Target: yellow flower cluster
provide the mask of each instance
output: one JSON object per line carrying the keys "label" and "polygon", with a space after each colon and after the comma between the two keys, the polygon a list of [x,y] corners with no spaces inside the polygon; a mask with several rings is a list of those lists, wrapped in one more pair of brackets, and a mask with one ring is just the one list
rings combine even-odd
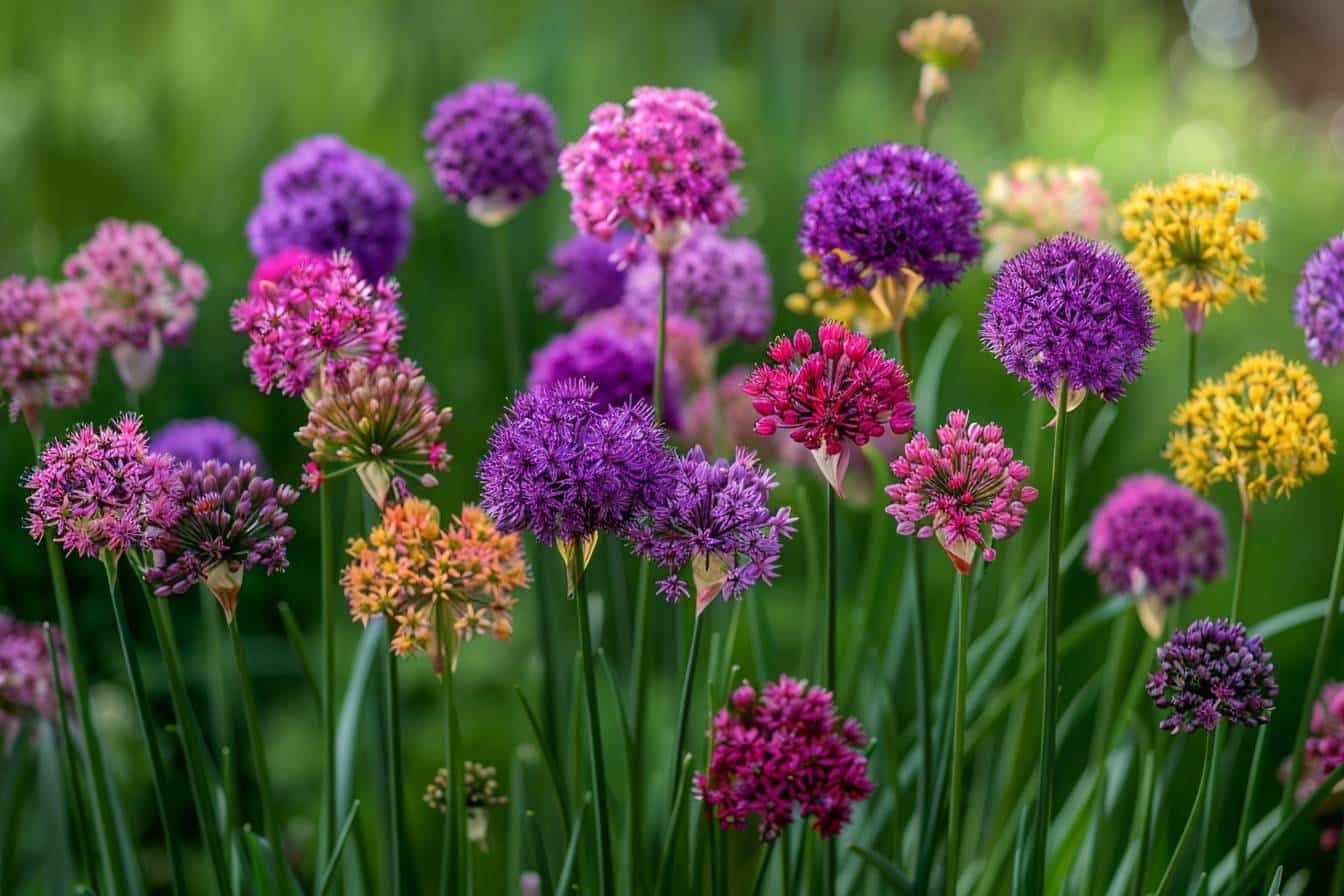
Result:
{"label": "yellow flower cluster", "polygon": [[[893,320],[876,304],[868,290],[861,287],[846,291],[827,286],[821,278],[820,263],[809,257],[801,263],[798,270],[804,282],[802,291],[789,295],[785,301],[786,307],[797,313],[814,315],[820,318],[839,321],[852,330],[871,336],[890,331],[893,327]],[[905,307],[904,319],[908,320],[918,315],[927,306],[927,295],[923,289],[917,289],[910,296]]]}
{"label": "yellow flower cluster", "polygon": [[1242,203],[1258,197],[1258,187],[1246,178],[1215,175],[1185,175],[1166,185],[1145,184],[1136,188],[1121,207],[1124,238],[1133,245],[1127,257],[1144,281],[1156,311],[1164,317],[1169,309],[1182,309],[1192,330],[1197,332],[1210,311],[1219,311],[1240,294],[1253,301],[1263,299],[1264,278],[1251,272],[1252,261],[1247,247],[1264,240],[1265,231],[1261,220],[1240,217]]}
{"label": "yellow flower cluster", "polygon": [[1316,382],[1303,364],[1285,361],[1276,351],[1248,355],[1220,379],[1203,381],[1176,410],[1171,421],[1177,426],[1163,455],[1171,460],[1177,480],[1201,492],[1216,482],[1229,481],[1237,483],[1246,515],[1253,500],[1286,495],[1309,477],[1325,473],[1335,446],[1326,416],[1320,412],[1322,397]]}

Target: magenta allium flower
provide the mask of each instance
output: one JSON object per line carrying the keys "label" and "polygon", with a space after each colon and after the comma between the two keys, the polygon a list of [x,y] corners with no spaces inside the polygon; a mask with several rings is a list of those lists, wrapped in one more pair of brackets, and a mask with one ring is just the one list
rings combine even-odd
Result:
{"label": "magenta allium flower", "polygon": [[[1309,737],[1305,740],[1301,772],[1295,792],[1296,801],[1301,804],[1311,797],[1344,761],[1344,684],[1329,681],[1322,688],[1317,700],[1313,703]],[[1322,850],[1333,851],[1338,847],[1340,836],[1340,819],[1337,811],[1329,817],[1321,836]],[[1286,780],[1291,770],[1291,760],[1287,757],[1280,769],[1280,777]]]}
{"label": "magenta allium flower", "polygon": [[78,291],[63,285],[52,285],[40,278],[28,280],[18,275],[0,281],[0,393],[8,398],[8,408],[11,422],[23,414],[31,426],[36,427],[39,413],[45,407],[59,408],[75,405],[87,400],[94,380],[99,343],[84,314],[83,303]]}
{"label": "magenta allium flower", "polygon": [[[771,280],[762,251],[752,239],[726,237],[714,228],[703,224],[694,228],[690,236],[668,262],[667,304],[669,312],[688,316],[701,322],[709,343],[720,345],[736,340],[755,342],[763,338],[774,318],[774,310],[771,300]],[[624,305],[642,318],[657,323],[662,266],[656,257],[647,255],[629,269]]]}
{"label": "magenta allium flower", "polygon": [[373,280],[391,274],[405,257],[411,234],[410,210],[415,195],[403,177],[376,158],[353,148],[339,137],[324,134],[301,141],[291,151],[275,160],[262,174],[262,198],[246,226],[251,249],[258,258],[266,258],[293,246],[324,255],[343,249],[353,254],[363,274]]}
{"label": "magenta allium flower", "polygon": [[621,304],[626,289],[627,268],[617,263],[631,239],[629,232],[622,231],[606,239],[580,233],[555,248],[550,255],[550,268],[535,275],[536,307],[543,311],[556,311],[564,318],[571,321]]}
{"label": "magenta allium flower", "polygon": [[[0,756],[8,755],[27,716],[34,715],[51,720],[57,718],[57,690],[54,685],[51,660],[42,626],[22,623],[0,609]],[[61,691],[67,701],[73,698],[72,677],[59,630],[52,630],[52,637],[57,649]]]}
{"label": "magenta allium flower", "polygon": [[[257,262],[248,285],[248,295],[254,297],[261,295],[262,284],[268,282],[278,285],[293,271],[318,260],[323,257],[300,247],[287,247]],[[350,262],[355,273],[359,274],[358,264],[352,258]]]}
{"label": "magenta allium flower", "polygon": [[351,254],[339,251],[328,257],[315,258],[292,269],[277,282],[263,281],[258,293],[235,301],[231,313],[233,330],[247,334],[251,343],[244,357],[256,384],[264,393],[278,387],[286,396],[304,394],[310,405],[320,393],[325,378],[339,373],[354,360],[361,359],[375,366],[395,363],[404,324],[397,304],[401,295],[396,280],[382,279],[373,285],[360,278]]}
{"label": "magenta allium flower", "polygon": [[436,184],[450,201],[466,204],[469,216],[490,227],[507,220],[526,201],[547,191],[557,160],[559,149],[554,116],[548,104],[538,95],[521,93],[515,84],[504,82],[480,82],[440,100],[422,135],[431,145],[426,155]]}
{"label": "magenta allium flower", "polygon": [[1146,689],[1158,708],[1171,710],[1171,715],[1160,723],[1160,728],[1173,733],[1190,733],[1198,729],[1213,731],[1221,720],[1254,728],[1268,723],[1278,690],[1270,653],[1265,651],[1260,636],[1248,637],[1244,625],[1224,619],[1202,619],[1177,632],[1156,653],[1160,668],[1148,678]]}
{"label": "magenta allium flower", "polygon": [[188,261],[153,225],[110,219],[101,223],[93,237],[64,262],[64,273],[72,289],[77,289],[100,345],[109,349],[123,383],[133,392],[142,392],[152,383],[165,346],[184,343],[196,319],[196,304],[202,300],[209,284],[202,268]]}
{"label": "magenta allium flower", "polygon": [[758,815],[758,837],[767,843],[780,835],[799,815],[812,818],[812,827],[825,839],[838,835],[850,819],[853,805],[866,799],[875,789],[867,773],[867,758],[861,750],[869,741],[860,724],[852,718],[841,721],[836,712],[832,693],[782,675],[778,682],[767,684],[759,700],[753,687],[746,681],[732,693],[731,705],[720,710],[714,719],[709,770],[695,775],[694,792],[723,829],[744,829],[748,815]]}
{"label": "magenta allium flower", "polygon": [[909,380],[904,368],[873,346],[867,336],[849,331],[844,325],[832,321],[822,324],[818,333],[821,350],[814,352],[812,336],[800,328],[791,339],[780,335],[767,352],[773,364],[759,364],[742,386],[761,418],[756,425],[757,434],[768,436],[780,429],[789,430],[791,438],[811,451],[828,483],[842,496],[844,475],[854,449],[889,431],[898,435],[910,431],[914,421],[914,406],[910,399]]}
{"label": "magenta allium flower", "polygon": [[[726,135],[710,98],[694,90],[642,87],[635,90],[627,111],[615,103],[604,103],[591,112],[589,129],[578,141],[566,147],[558,158],[564,186],[572,194],[571,217],[580,231],[609,239],[623,222],[648,237],[660,254],[669,255],[689,233],[691,224],[704,222],[719,228],[741,212],[741,198],[728,177],[742,166],[740,148]],[[630,243],[626,257],[632,257],[636,242]]]}
{"label": "magenta allium flower", "polygon": [[152,451],[170,455],[181,463],[198,467],[210,460],[235,465],[246,461],[256,467],[262,466],[261,452],[257,443],[232,423],[212,418],[174,420],[166,425],[151,438],[150,447]]}
{"label": "magenta allium flower", "polygon": [[1020,529],[1029,504],[1039,496],[1036,488],[1024,484],[1031,470],[1004,443],[1000,425],[971,423],[967,411],[953,411],[937,430],[938,448],[933,447],[924,433],[918,433],[905,445],[904,453],[889,465],[897,481],[884,489],[892,501],[886,511],[898,520],[899,533],[923,538],[936,537],[959,574],[969,575],[977,547],[983,548],[985,562],[992,562],[996,552],[985,537],[986,526],[992,540],[1001,541]]}
{"label": "magenta allium flower", "polygon": [[1304,329],[1308,351],[1313,359],[1326,365],[1337,365],[1344,357],[1344,233],[1328,241],[1305,263],[1295,295],[1294,311],[1296,323]]}
{"label": "magenta allium flower", "polygon": [[116,419],[112,425],[97,428],[85,423],[62,440],[53,440],[44,447],[37,466],[27,473],[22,484],[32,492],[27,498],[30,536],[40,542],[49,526],[66,552],[91,557],[105,551],[117,557],[129,550],[150,548],[155,531],[171,527],[184,512],[180,505],[181,483],[172,457],[151,451],[139,416],[127,414]]}

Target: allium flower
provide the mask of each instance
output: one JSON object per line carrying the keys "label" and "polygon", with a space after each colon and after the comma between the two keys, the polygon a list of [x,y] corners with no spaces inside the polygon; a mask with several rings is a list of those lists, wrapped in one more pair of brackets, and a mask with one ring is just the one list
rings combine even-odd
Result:
{"label": "allium flower", "polygon": [[967,411],[953,411],[937,430],[938,448],[934,448],[923,433],[916,434],[905,446],[904,453],[889,465],[896,482],[884,489],[892,501],[886,511],[898,520],[898,533],[923,538],[936,537],[959,574],[969,575],[977,547],[983,548],[986,563],[995,559],[995,550],[985,536],[986,526],[993,541],[1001,541],[1016,532],[1025,519],[1028,504],[1039,496],[1036,488],[1024,485],[1031,471],[1004,443],[1000,425],[971,423]]}
{"label": "allium flower", "polygon": [[1309,477],[1325,473],[1335,446],[1326,416],[1320,412],[1322,398],[1317,384],[1303,364],[1285,361],[1276,351],[1248,355],[1220,379],[1205,379],[1173,413],[1174,430],[1163,455],[1172,462],[1176,480],[1202,493],[1218,481],[1236,482],[1245,516],[1249,518],[1251,501],[1285,496]]}
{"label": "allium flower", "polygon": [[66,553],[90,558],[104,551],[117,557],[129,550],[150,548],[156,531],[170,528],[184,512],[180,502],[182,486],[171,456],[151,451],[139,415],[125,414],[108,426],[81,425],[62,440],[53,440],[44,447],[37,466],[27,473],[22,484],[32,492],[27,498],[30,536],[40,542],[49,526]]}
{"label": "allium flower", "polygon": [[304,395],[311,406],[329,376],[340,373],[353,359],[362,358],[372,365],[393,364],[404,326],[398,305],[400,293],[396,280],[384,279],[372,285],[361,278],[351,254],[339,251],[329,257],[315,257],[292,268],[277,281],[261,281],[258,292],[236,301],[231,310],[233,331],[247,334],[251,343],[244,357],[256,384],[264,393],[278,387],[284,395]]}
{"label": "allium flower", "polygon": [[[775,316],[771,300],[771,281],[764,256],[759,246],[751,239],[726,237],[713,227],[701,224],[693,229],[691,235],[667,263],[667,306],[669,312],[688,316],[702,323],[706,339],[712,344],[722,345],[735,340],[755,342],[763,338]],[[662,265],[657,258],[647,255],[630,268],[625,295],[625,306],[643,319],[657,322]]]}
{"label": "allium flower", "polygon": [[1100,172],[1092,166],[1072,164],[1048,164],[1036,159],[1022,159],[1013,163],[1010,170],[992,172],[983,198],[986,218],[984,233],[988,247],[984,259],[984,268],[993,273],[1009,258],[1028,249],[1043,239],[1070,232],[1095,240],[1105,239],[1116,227],[1116,215],[1109,196],[1102,185]]}
{"label": "allium flower", "polygon": [[199,464],[180,465],[182,516],[153,537],[153,565],[145,571],[145,578],[159,598],[184,593],[203,581],[217,600],[231,624],[245,571],[261,566],[269,576],[288,567],[286,547],[296,533],[288,523],[287,508],[297,500],[299,492],[287,485],[277,485],[273,479],[261,477],[252,463],[245,461],[236,464],[208,459]]}
{"label": "allium flower", "polygon": [[1324,243],[1304,265],[1300,282],[1296,289],[1294,309],[1296,323],[1305,330],[1307,348],[1312,358],[1323,364],[1336,365],[1344,358],[1344,233]]}
{"label": "allium flower", "polygon": [[[707,344],[703,334],[703,327],[695,320],[679,314],[669,314],[666,319],[666,357],[676,374],[675,380],[665,380],[668,390],[679,385],[682,395],[700,387],[714,376],[717,354],[713,347]],[[638,335],[647,340],[656,347],[656,321],[651,322],[631,313],[626,307],[619,307],[594,314],[589,320],[603,322],[632,336]]]}
{"label": "allium flower", "polygon": [[0,394],[7,396],[10,420],[16,420],[21,413],[36,432],[39,412],[45,407],[67,407],[87,401],[95,375],[99,343],[84,315],[83,303],[78,291],[62,285],[54,286],[40,278],[28,280],[18,275],[0,281]]}
{"label": "allium flower", "polygon": [[840,289],[866,288],[897,329],[901,327],[908,298],[921,283],[953,284],[982,253],[977,229],[981,212],[975,189],[958,173],[955,163],[921,147],[881,144],[847,153],[811,177],[811,191],[804,203],[799,242],[806,255],[821,259],[822,279],[829,286]]}
{"label": "allium flower", "polygon": [[767,437],[781,429],[789,431],[790,438],[810,450],[828,483],[843,497],[843,480],[853,450],[889,431],[899,435],[911,430],[914,420],[914,406],[910,399],[909,380],[905,370],[861,334],[853,333],[837,322],[825,322],[818,331],[820,350],[814,353],[812,336],[798,329],[792,339],[780,335],[767,351],[772,363],[759,365],[742,385],[743,391],[753,398],[753,406],[761,418],[756,425],[756,433]]}
{"label": "allium flower", "polygon": [[525,201],[546,193],[559,151],[554,115],[546,101],[537,95],[520,93],[515,83],[482,81],[441,99],[422,135],[431,144],[427,156],[436,185],[451,202],[466,203],[469,216],[487,226],[495,226],[510,218]]}
{"label": "allium flower", "polygon": [[1069,233],[1047,240],[1006,262],[998,272],[982,316],[981,341],[1004,365],[1008,372],[1029,384],[1035,398],[1046,397],[1055,405],[1062,382],[1069,392],[1066,410],[1072,410],[1090,391],[1107,401],[1117,401],[1142,369],[1144,358],[1154,342],[1153,314],[1139,279],[1120,254],[1104,246]]}
{"label": "allium flower", "polygon": [[555,248],[550,255],[550,268],[534,276],[537,309],[544,311],[557,311],[565,320],[575,321],[587,315],[620,305],[625,293],[628,268],[616,262],[630,241],[629,233],[619,232],[612,237],[605,239],[585,234],[578,234]]}
{"label": "allium flower", "polygon": [[923,62],[919,90],[913,111],[917,123],[923,126],[927,123],[927,103],[931,98],[950,91],[949,71],[961,68],[973,68],[977,64],[981,50],[981,43],[971,20],[965,15],[948,15],[940,10],[931,15],[917,20],[899,36],[902,49]]}
{"label": "allium flower", "polygon": [[[40,626],[22,623],[0,609],[0,756],[8,755],[27,716],[34,714],[50,720],[57,717],[57,691],[53,684],[52,666],[44,632]],[[59,656],[60,686],[66,700],[72,699],[73,691],[71,674],[59,631],[53,630],[52,634]]]}
{"label": "allium flower", "polygon": [[453,418],[451,408],[437,408],[436,400],[419,367],[408,360],[374,367],[357,360],[326,389],[309,412],[308,421],[295,435],[299,442],[310,449],[311,462],[318,465],[340,465],[328,477],[354,470],[377,506],[384,506],[394,475],[407,476],[430,488],[438,483],[432,472],[446,469],[451,458],[439,437],[443,427]]}
{"label": "allium flower", "polygon": [[527,587],[528,577],[519,536],[501,533],[482,509],[468,504],[444,527],[437,508],[421,498],[409,497],[383,507],[381,523],[365,538],[351,540],[347,552],[351,558],[341,578],[353,618],[366,625],[376,616],[385,616],[393,629],[391,649],[399,657],[417,651],[431,654],[436,671],[442,674],[445,656],[455,664],[459,643],[482,633],[507,641],[512,633],[511,610],[515,602],[513,591]]}
{"label": "allium flower", "polygon": [[363,274],[373,280],[390,274],[405,257],[411,234],[410,208],[415,195],[402,176],[376,158],[355,149],[336,136],[327,135],[308,138],[269,165],[262,177],[262,199],[246,225],[251,250],[260,259],[294,246],[325,255],[344,248],[354,255]]}
{"label": "allium flower", "polygon": [[260,449],[254,440],[243,433],[232,423],[212,418],[174,420],[153,436],[150,443],[151,450],[170,455],[179,462],[200,467],[209,459],[236,466],[244,462],[259,468],[263,462]]}
{"label": "allium flower", "polygon": [[[294,271],[325,257],[299,247],[287,247],[257,262],[248,284],[248,295],[252,297],[261,296],[263,283],[280,284]],[[359,271],[352,257],[349,262],[351,268],[358,277]]]}
{"label": "allium flower", "polygon": [[1249,727],[1258,727],[1268,722],[1278,690],[1270,653],[1265,651],[1260,636],[1248,637],[1244,625],[1226,620],[1201,619],[1176,632],[1157,652],[1159,667],[1148,679],[1146,690],[1159,709],[1170,710],[1172,714],[1160,723],[1160,728],[1173,733],[1190,733],[1200,729],[1211,731],[1222,721]]}
{"label": "allium flower", "polygon": [[[879,306],[869,290],[861,286],[849,288],[836,288],[827,285],[822,277],[821,264],[817,259],[808,257],[799,265],[798,272],[803,281],[803,289],[786,297],[785,304],[788,309],[800,314],[810,314],[824,320],[834,320],[855,331],[871,337],[891,330],[895,321]],[[927,307],[928,296],[925,290],[917,288],[908,296],[904,309],[904,320],[913,320]]]}
{"label": "allium flower", "polygon": [[[1311,797],[1344,761],[1344,683],[1329,682],[1324,685],[1318,698],[1313,704],[1309,738],[1305,740],[1301,771],[1295,793],[1296,802],[1302,803]],[[1325,822],[1325,829],[1320,837],[1322,850],[1333,851],[1338,848],[1340,837],[1340,822],[1337,806]],[[1285,759],[1279,776],[1286,781],[1291,770],[1291,759]]]}
{"label": "allium flower", "polygon": [[767,499],[777,484],[771,471],[758,466],[755,453],[738,447],[733,462],[722,459],[709,462],[698,444],[679,460],[673,486],[665,501],[653,507],[648,519],[633,525],[627,535],[635,553],[664,567],[670,574],[658,584],[658,591],[671,602],[689,596],[689,589],[679,573],[689,563],[696,588],[696,612],[700,613],[721,594],[725,600],[739,598],[756,583],[770,584],[776,576],[781,539],[793,536],[795,519],[786,506],[772,513]]}
{"label": "allium flower", "polygon": [[[636,89],[627,110],[611,102],[594,108],[587,133],[563,150],[558,160],[565,189],[571,193],[571,217],[581,232],[609,239],[624,222],[641,235],[647,235],[658,252],[667,257],[689,234],[691,225],[700,221],[720,228],[741,212],[742,201],[729,176],[742,167],[741,151],[726,135],[710,98],[694,90],[644,87]],[[626,257],[632,257],[637,241],[628,245]]]}
{"label": "allium flower", "polygon": [[[483,852],[488,851],[488,809],[509,803],[507,796],[501,792],[496,768],[465,759],[463,771],[464,798],[467,817],[467,838]],[[426,790],[423,799],[428,806],[444,815],[448,808],[448,769],[441,767]]]}
{"label": "allium flower", "polygon": [[704,802],[706,813],[716,817],[722,829],[744,829],[748,815],[758,815],[758,835],[762,841],[772,841],[800,815],[812,818],[812,827],[825,839],[838,835],[851,818],[853,804],[865,800],[874,789],[867,773],[867,760],[862,750],[869,740],[856,719],[841,720],[836,713],[832,693],[782,675],[778,682],[767,684],[759,699],[753,687],[746,681],[732,693],[731,705],[720,710],[714,718],[709,770],[695,775],[694,794]]}
{"label": "allium flower", "polygon": [[1261,220],[1240,217],[1242,203],[1258,198],[1258,188],[1250,179],[1216,175],[1186,175],[1160,187],[1150,184],[1138,186],[1121,206],[1124,238],[1133,245],[1128,258],[1143,279],[1154,308],[1164,317],[1169,309],[1181,309],[1190,330],[1199,333],[1210,311],[1220,311],[1240,293],[1253,301],[1263,299],[1263,277],[1250,273],[1253,263],[1248,248],[1266,237]]}
{"label": "allium flower", "polygon": [[77,290],[100,344],[109,349],[123,383],[133,392],[142,392],[152,383],[165,346],[184,343],[196,319],[196,304],[203,298],[209,284],[203,269],[187,260],[153,225],[110,219],[101,223],[93,237],[64,262],[64,273],[71,288]]}
{"label": "allium flower", "polygon": [[1225,569],[1225,533],[1219,510],[1188,489],[1158,474],[1141,474],[1124,479],[1096,511],[1091,523],[1086,565],[1097,574],[1102,591],[1111,595],[1128,594],[1134,597],[1142,621],[1151,636],[1158,637],[1164,629],[1167,609],[1175,601],[1189,597],[1199,584],[1213,582]]}

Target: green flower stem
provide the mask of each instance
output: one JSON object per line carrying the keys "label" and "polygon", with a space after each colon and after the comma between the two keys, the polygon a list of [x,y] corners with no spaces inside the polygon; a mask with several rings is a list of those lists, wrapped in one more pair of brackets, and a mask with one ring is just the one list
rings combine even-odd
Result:
{"label": "green flower stem", "polygon": [[656,422],[661,423],[664,418],[665,365],[667,326],[668,296],[668,272],[670,264],[670,256],[660,252],[659,257],[660,274],[659,305],[656,354],[653,387],[653,405]]}
{"label": "green flower stem", "polygon": [[[273,792],[264,742],[264,735],[245,650],[236,619],[227,622],[238,679],[248,734],[252,762],[257,779],[257,785],[261,806],[263,828],[270,843],[273,857],[278,864],[283,862],[284,850],[280,821],[274,805]],[[276,867],[276,873],[283,879],[285,875],[281,867]]]}
{"label": "green flower stem", "polygon": [[1188,330],[1187,372],[1187,385],[1186,396],[1182,400],[1187,400],[1193,392],[1197,383],[1197,365],[1199,332],[1193,330]]}
{"label": "green flower stem", "polygon": [[632,673],[630,708],[632,733],[629,769],[629,811],[626,842],[627,851],[626,860],[628,867],[633,869],[642,846],[643,826],[643,809],[644,733],[648,714],[645,710],[648,675],[646,666],[648,662],[647,635],[649,604],[648,594],[651,573],[649,561],[641,561],[634,598],[635,602],[635,616],[631,663]]}
{"label": "green flower stem", "polygon": [[1344,850],[1336,849],[1335,863],[1330,885],[1329,896],[1341,896],[1344,892]]}
{"label": "green flower stem", "polygon": [[594,667],[586,574],[580,570],[574,577],[575,601],[579,629],[582,669],[588,719],[590,756],[593,784],[598,845],[600,890],[603,896],[611,896],[615,891],[611,848],[610,815],[605,763],[602,742],[598,695]]}
{"label": "green flower stem", "polygon": [[[933,827],[927,822],[931,813],[935,811],[932,805],[933,778],[935,773],[933,765],[933,720],[931,708],[927,623],[928,610],[925,599],[922,550],[920,540],[913,539],[910,546],[911,558],[915,577],[913,597],[914,653],[917,729],[920,758],[920,784],[918,796],[918,810],[921,822],[920,829],[924,830]],[[923,889],[927,881],[921,874],[916,881],[917,889]],[[896,855],[901,845],[898,838]],[[924,843],[918,852],[924,853]],[[897,827],[897,837],[901,836]]]}
{"label": "green flower stem", "polygon": [[491,228],[495,260],[495,266],[506,340],[506,358],[510,389],[521,387],[523,380],[523,351],[520,324],[515,292],[512,287],[507,238],[502,225]]}
{"label": "green flower stem", "polygon": [[337,710],[336,701],[335,640],[335,607],[337,599],[335,592],[336,533],[332,515],[330,482],[324,482],[319,488],[320,589],[319,593],[322,647],[321,676],[323,711],[323,809],[320,828],[318,866],[324,866],[335,841],[335,829],[339,812],[336,794],[336,764],[335,755]]}
{"label": "green flower stem", "polygon": [[759,861],[751,890],[751,896],[759,896],[762,892],[776,844],[783,835],[783,833],[767,843]]}
{"label": "green flower stem", "polygon": [[826,506],[825,582],[826,594],[826,643],[825,664],[826,686],[834,691],[838,687],[837,660],[838,572],[837,496],[834,488],[828,486],[826,490],[827,497]]}
{"label": "green flower stem", "polygon": [[69,796],[74,823],[76,854],[86,881],[92,883],[94,867],[89,853],[88,818],[83,793],[79,787],[76,766],[77,751],[70,735],[70,724],[65,702],[65,691],[62,685],[58,650],[50,623],[44,622],[43,628],[52,675],[52,684],[56,708],[59,740],[62,756],[62,776],[64,789]]}
{"label": "green flower stem", "polygon": [[[439,896],[461,893],[466,872],[465,819],[465,800],[463,774],[464,766],[455,692],[455,671],[451,651],[446,651],[451,655],[444,657],[441,679],[444,702],[444,734],[448,777],[449,783],[441,849]],[[448,639],[454,638],[450,622],[444,618],[445,610],[441,607],[435,621],[440,633],[440,644],[448,643]]]}
{"label": "green flower stem", "polygon": [[1268,725],[1260,727],[1257,733],[1253,753],[1250,773],[1246,784],[1235,849],[1234,876],[1239,873],[1246,863],[1254,793],[1254,783],[1259,780],[1263,763],[1268,729]]}
{"label": "green flower stem", "polygon": [[954,599],[958,618],[957,627],[955,693],[948,809],[949,818],[947,852],[946,893],[950,896],[956,896],[959,867],[959,851],[962,825],[963,803],[962,783],[964,760],[964,736],[967,682],[967,654],[970,623],[963,576],[957,573],[954,577]]}
{"label": "green flower stem", "polygon": [[1156,896],[1165,896],[1171,886],[1180,856],[1193,828],[1197,816],[1203,803],[1213,762],[1214,743],[1216,739],[1211,732],[1205,736],[1205,751],[1201,775],[1194,802],[1180,837],[1163,874],[1156,891]]}
{"label": "green flower stem", "polygon": [[[696,612],[692,628],[692,633],[682,685],[677,722],[674,732],[674,758],[680,759],[683,749],[686,725],[689,714],[701,638],[703,614]],[[674,787],[681,764],[678,760],[673,767],[671,781]]]}
{"label": "green flower stem", "polygon": [[[392,888],[390,892],[396,896],[402,894],[403,874],[403,852],[402,833],[404,829],[404,779],[401,756],[401,736],[397,658],[389,649],[384,658],[384,678],[385,700],[387,704],[385,746],[387,750],[386,762],[388,778],[390,864]],[[393,633],[393,628],[388,626],[389,642]]]}

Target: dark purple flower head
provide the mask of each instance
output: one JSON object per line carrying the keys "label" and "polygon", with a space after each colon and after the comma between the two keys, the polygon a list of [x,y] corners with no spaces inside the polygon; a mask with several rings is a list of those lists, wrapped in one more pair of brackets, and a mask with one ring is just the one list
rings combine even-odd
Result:
{"label": "dark purple flower head", "polygon": [[657,584],[659,592],[672,602],[689,596],[689,588],[679,573],[689,563],[697,589],[696,601],[697,613],[701,612],[721,593],[725,599],[740,598],[744,592],[758,583],[769,584],[776,576],[781,539],[794,535],[793,518],[788,507],[771,512],[767,498],[777,483],[770,471],[758,465],[755,453],[738,447],[734,460],[708,461],[698,444],[679,460],[673,486],[663,503],[654,506],[648,518],[631,527],[627,535],[636,554],[662,565],[670,574]]}
{"label": "dark purple flower head", "polygon": [[720,710],[714,719],[709,770],[695,775],[694,794],[704,802],[706,813],[716,818],[723,829],[742,829],[749,815],[759,816],[758,835],[762,841],[772,841],[800,815],[812,818],[812,827],[825,839],[838,835],[850,819],[853,805],[866,799],[874,789],[867,773],[867,760],[862,750],[868,738],[856,720],[838,717],[831,692],[782,675],[778,682],[768,684],[759,698],[747,681],[733,692],[730,705]]}
{"label": "dark purple flower head", "polygon": [[85,307],[78,290],[65,285],[53,285],[40,278],[28,280],[18,275],[0,281],[0,396],[7,397],[10,419],[15,421],[22,412],[31,424],[36,426],[38,414],[45,407],[65,407],[81,403],[88,398],[95,375],[99,342],[85,315]]}
{"label": "dark purple flower head", "polygon": [[580,233],[556,247],[550,255],[550,268],[535,275],[537,309],[544,311],[556,311],[564,318],[571,321],[621,304],[626,288],[628,269],[617,262],[631,238],[628,232],[620,231],[609,240]]}
{"label": "dark purple flower head", "polygon": [[247,462],[259,468],[262,464],[261,452],[256,442],[231,423],[214,418],[174,420],[154,435],[150,443],[150,450],[170,455],[182,463],[198,467],[210,460],[231,464]]}
{"label": "dark purple flower head", "polygon": [[[0,609],[0,756],[6,756],[18,735],[26,716],[35,715],[48,719],[55,719],[57,715],[57,690],[54,685],[50,656],[43,627],[22,623]],[[72,677],[59,632],[53,629],[52,636],[57,649],[62,691],[67,701],[73,697]]]}
{"label": "dark purple flower head", "polygon": [[[668,264],[667,310],[698,320],[703,325],[705,338],[712,344],[721,345],[736,340],[756,342],[763,338],[774,318],[774,310],[771,300],[771,280],[762,251],[754,241],[746,238],[728,238],[709,225],[699,225],[672,256]],[[631,269],[626,285],[625,306],[642,318],[657,322],[662,265],[652,253],[646,253]]]}
{"label": "dark purple flower head", "polygon": [[1344,359],[1344,233],[1326,242],[1304,265],[1300,282],[1295,293],[1295,321],[1304,329],[1309,353],[1315,361],[1334,366]]}
{"label": "dark purple flower head", "polygon": [[469,215],[489,227],[502,222],[528,200],[546,192],[556,165],[559,149],[554,116],[548,104],[538,95],[521,93],[515,84],[504,82],[480,82],[440,100],[422,135],[431,144],[427,156],[436,184],[450,201],[467,204]]}
{"label": "dark purple flower head", "polygon": [[373,280],[390,274],[405,257],[411,234],[410,208],[415,195],[402,176],[376,158],[356,150],[336,136],[326,135],[302,140],[291,151],[275,160],[262,176],[262,198],[246,226],[251,249],[258,258],[267,258],[287,248],[299,247],[324,255],[343,249],[352,252],[363,274]]}
{"label": "dark purple flower head", "polygon": [[1160,723],[1160,728],[1173,733],[1190,733],[1199,729],[1211,731],[1222,721],[1256,728],[1268,722],[1278,690],[1270,653],[1265,651],[1261,637],[1248,637],[1244,625],[1224,619],[1202,619],[1177,632],[1156,652],[1160,668],[1149,677],[1146,689],[1158,708],[1171,711],[1171,715]]}
{"label": "dark purple flower head", "polygon": [[129,550],[150,548],[155,531],[171,527],[183,513],[180,501],[182,485],[172,457],[151,451],[139,417],[128,413],[116,419],[112,425],[96,428],[86,423],[73,431],[63,440],[52,440],[42,451],[38,465],[27,473],[22,484],[28,489],[29,531],[34,540],[40,541],[49,526],[66,552],[91,557],[105,551],[118,556]]}
{"label": "dark purple flower head", "polygon": [[1005,262],[997,274],[982,317],[981,341],[1003,363],[1008,372],[1029,383],[1034,396],[1055,399],[1062,380],[1067,382],[1072,405],[1087,390],[1110,402],[1120,399],[1126,387],[1142,370],[1144,359],[1154,340],[1153,311],[1141,281],[1121,254],[1103,245],[1069,233],[1046,240]]}
{"label": "dark purple flower head", "polygon": [[653,421],[652,409],[643,401],[603,409],[597,404],[593,385],[583,381],[565,381],[518,394],[496,425],[477,474],[482,486],[482,505],[502,532],[528,530],[544,545],[585,542],[601,531],[622,532],[654,506],[665,502],[675,475],[675,457],[666,444],[666,435]]}

